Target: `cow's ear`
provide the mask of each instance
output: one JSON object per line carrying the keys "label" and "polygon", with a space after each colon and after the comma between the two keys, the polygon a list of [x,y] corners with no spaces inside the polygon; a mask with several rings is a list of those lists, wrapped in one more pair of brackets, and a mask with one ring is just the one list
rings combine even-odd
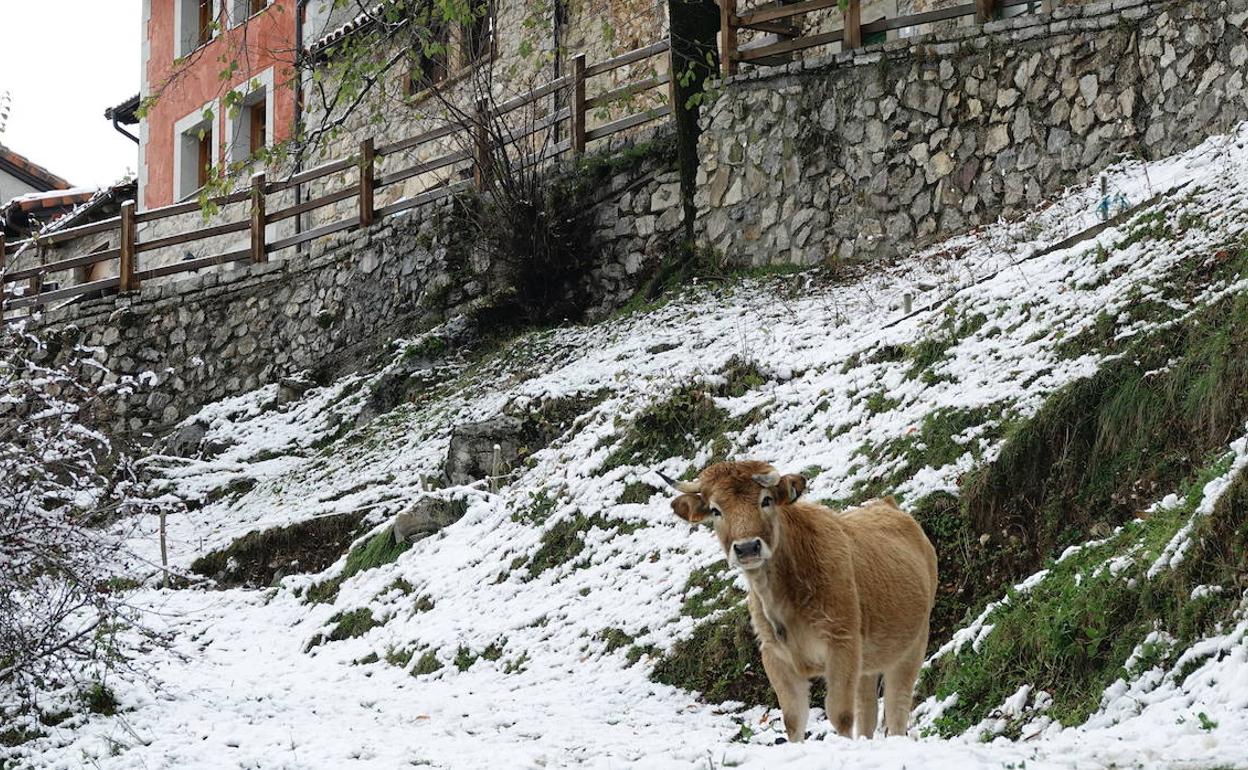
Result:
{"label": "cow's ear", "polygon": [[780,478],[777,487],[780,498],[786,503],[790,503],[795,502],[806,489],[806,481],[803,476],[796,474],[786,474]]}
{"label": "cow's ear", "polygon": [[682,494],[671,501],[672,508],[677,516],[691,523],[699,523],[706,519],[709,514],[709,507],[700,495],[692,494]]}

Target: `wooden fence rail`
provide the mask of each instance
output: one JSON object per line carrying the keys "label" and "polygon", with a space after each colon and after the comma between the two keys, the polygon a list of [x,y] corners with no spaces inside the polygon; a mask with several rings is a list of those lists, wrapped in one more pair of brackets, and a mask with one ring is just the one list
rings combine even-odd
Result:
{"label": "wooden fence rail", "polygon": [[[264,173],[254,175],[248,187],[210,200],[218,207],[248,202],[247,219],[196,228],[173,235],[140,241],[138,225],[202,211],[199,200],[138,212],[133,201],[124,202],[118,217],[8,244],[0,233],[0,312],[33,307],[97,292],[136,290],[147,280],[235,262],[263,263],[275,252],[339,232],[372,224],[376,219],[419,207],[465,191],[469,183],[438,180],[430,189],[377,208],[376,192],[409,179],[471,162],[478,187],[484,185],[494,148],[486,137],[487,125],[548,96],[566,93],[565,105],[505,139],[510,145],[567,123],[568,140],[546,143],[537,153],[522,155],[520,162],[547,162],[567,152],[580,155],[588,143],[662,118],[671,113],[671,89],[662,91],[662,106],[633,113],[589,129],[591,110],[601,109],[671,83],[670,42],[665,40],[589,65],[583,53],[573,58],[571,72],[497,105],[479,104],[472,136],[460,141],[468,149],[452,151],[379,175],[377,160],[427,146],[465,129],[453,124],[380,146],[366,138],[352,157],[334,160],[277,181],[268,181]],[[7,259],[27,248],[39,249],[102,233],[118,233],[118,247],[17,270],[6,270]],[[220,253],[142,269],[142,256],[162,249],[248,232],[247,245]],[[354,198],[358,204],[354,215],[268,242],[268,225]],[[586,98],[588,80],[626,66],[667,54],[666,72],[612,85],[591,98]],[[305,201],[271,211],[267,197],[313,181],[329,184],[334,175],[357,171],[357,180]],[[102,263],[116,264],[116,276],[45,291],[43,284],[46,276],[79,268],[91,268]]]}
{"label": "wooden fence rail", "polygon": [[[860,48],[867,36],[902,28],[922,25],[973,15],[977,23],[982,24],[992,20],[1005,8],[1035,4],[1038,0],[975,0],[953,7],[862,23],[862,0],[849,0],[842,10],[840,0],[804,0],[792,3],[777,2],[739,12],[736,0],[720,0],[721,22],[720,36],[721,70],[725,76],[735,74],[741,62],[756,64],[783,64],[794,52],[840,42],[844,51]],[[842,17],[842,29],[805,33],[801,27],[802,18],[809,13],[838,9]],[[740,45],[739,31],[743,29],[776,34],[781,40],[745,48]]]}

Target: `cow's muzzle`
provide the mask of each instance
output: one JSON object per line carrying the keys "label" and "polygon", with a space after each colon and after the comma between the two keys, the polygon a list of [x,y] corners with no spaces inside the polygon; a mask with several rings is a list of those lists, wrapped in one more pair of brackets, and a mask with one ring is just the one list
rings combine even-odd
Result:
{"label": "cow's muzzle", "polygon": [[734,541],[731,548],[732,561],[743,569],[753,569],[759,567],[771,553],[761,538],[756,537]]}

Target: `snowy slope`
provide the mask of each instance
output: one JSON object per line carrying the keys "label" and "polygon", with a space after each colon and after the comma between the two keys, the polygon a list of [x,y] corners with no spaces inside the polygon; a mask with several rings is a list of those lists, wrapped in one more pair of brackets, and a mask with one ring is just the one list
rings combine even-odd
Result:
{"label": "snowy slope", "polygon": [[[747,280],[726,289],[692,289],[661,307],[599,324],[532,334],[484,360],[450,365],[431,392],[323,446],[360,412],[376,374],[354,375],[279,408],[274,387],[207,407],[200,416],[223,451],[210,460],[152,459],[172,493],[209,502],[169,522],[171,559],[179,567],[252,531],[336,513],[363,512],[380,526],[427,493],[468,500],[464,518],[386,565],[346,579],[332,604],[308,604],[300,594],[341,569],[342,561],[319,576],[293,575],[269,591],[136,591],[134,601],[175,641],[141,661],[149,676],[115,675],[109,681],[125,709],[117,717],[75,716],[19,750],[31,767],[557,767],[1156,767],[1248,766],[1248,660],[1243,643],[1248,620],[1203,644],[1224,646],[1184,681],[1122,682],[1083,729],[1039,725],[1028,740],[979,743],[977,732],[959,740],[891,738],[868,744],[828,736],[820,713],[811,721],[819,739],[800,746],[770,746],[781,732],[778,712],[706,705],[689,692],[651,682],[646,655],[634,663],[595,636],[612,627],[662,651],[690,633],[695,621],[679,613],[689,572],[722,559],[711,536],[676,522],[661,491],[645,503],[617,503],[627,484],[702,466],[712,449],[642,467],[608,462],[630,418],[693,380],[715,384],[733,357],[754,363],[766,382],[715,402],[744,424],[729,437],[733,456],[769,459],[784,471],[810,473],[812,498],[853,499],[864,483],[891,475],[900,460],[871,465],[862,452],[913,435],[933,411],[982,408],[989,417],[957,439],[967,451],[943,467],[916,469],[895,491],[908,499],[956,487],[957,477],[999,449],[1001,421],[1033,414],[1049,394],[1099,368],[1099,354],[1064,355],[1060,344],[1090,327],[1098,314],[1118,315],[1162,287],[1171,268],[1239,235],[1248,219],[1248,135],[1242,132],[1165,161],[1112,169],[1109,183],[1132,205],[1160,195],[1171,216],[1198,210],[1206,224],[1168,242],[1141,240],[1120,249],[1130,222],[1064,248],[1048,248],[1097,223],[1095,189],[1076,191],[1021,223],[1001,223],[845,284],[803,275]],[[436,489],[452,426],[574,394],[599,394],[602,399],[494,493],[482,485]],[[608,525],[589,528],[578,563],[558,565],[533,577],[520,564],[540,546],[544,531],[579,514],[602,513]],[[335,615],[365,608],[380,623],[359,636],[306,648]],[[927,377],[916,377],[887,350],[943,339]],[[135,549],[152,564],[158,559],[154,521],[135,538]],[[1176,315],[1245,287],[1213,284]],[[544,525],[523,520],[538,499],[555,501]],[[409,674],[426,654],[442,666],[435,673]],[[403,668],[383,660],[396,652],[411,656]],[[731,742],[745,724],[753,734],[747,743]],[[939,704],[928,702],[919,717],[930,720]],[[1214,728],[1196,714],[1218,714]],[[907,293],[917,311],[904,314]]]}

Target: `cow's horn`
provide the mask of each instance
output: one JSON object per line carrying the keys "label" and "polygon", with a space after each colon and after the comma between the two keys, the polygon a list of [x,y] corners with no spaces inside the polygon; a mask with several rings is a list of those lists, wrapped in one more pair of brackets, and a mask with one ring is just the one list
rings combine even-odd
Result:
{"label": "cow's horn", "polygon": [[671,478],[661,472],[655,472],[669,485],[682,493],[693,494],[699,493],[700,489],[700,483],[696,481],[678,481]]}
{"label": "cow's horn", "polygon": [[781,477],[777,471],[773,470],[767,473],[756,474],[751,478],[764,488],[772,488],[778,485]]}

